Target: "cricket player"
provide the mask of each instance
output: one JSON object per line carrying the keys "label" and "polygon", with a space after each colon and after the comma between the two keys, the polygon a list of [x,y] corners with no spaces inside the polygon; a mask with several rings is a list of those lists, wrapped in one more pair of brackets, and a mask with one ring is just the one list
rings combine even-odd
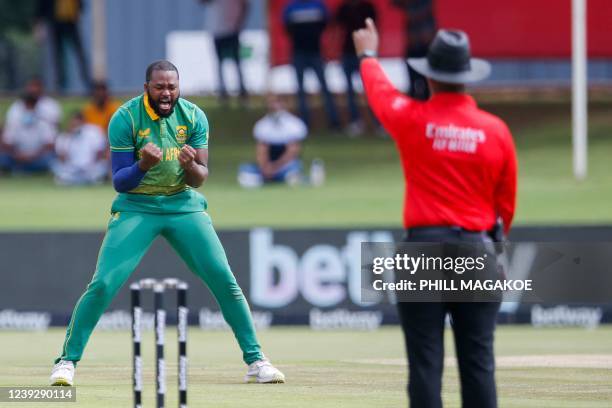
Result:
{"label": "cricket player", "polygon": [[225,253],[206,211],[207,205],[205,198],[193,189],[202,185],[208,177],[208,150],[209,128],[206,116],[196,105],[180,98],[178,70],[172,63],[163,60],[154,62],[147,68],[143,94],[123,104],[112,117],[108,130],[110,144],[114,187],[119,193],[112,204],[111,215],[92,280],[75,306],[60,355],[56,361],[50,379],[52,385],[73,385],[75,367],[98,320],[137,265],[157,236],[163,235],[189,267],[212,291],[227,322],[231,327],[243,353],[243,360],[249,367],[244,381],[260,383],[284,383],[285,376],[264,357],[259,345],[248,304],[232,273]]}

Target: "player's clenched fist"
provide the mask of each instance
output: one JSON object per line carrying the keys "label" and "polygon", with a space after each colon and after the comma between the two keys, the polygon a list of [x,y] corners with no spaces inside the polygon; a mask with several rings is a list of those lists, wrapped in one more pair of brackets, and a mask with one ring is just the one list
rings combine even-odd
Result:
{"label": "player's clenched fist", "polygon": [[141,158],[139,163],[139,167],[144,171],[147,171],[153,167],[161,161],[163,156],[161,149],[158,146],[151,142],[148,142],[141,150]]}
{"label": "player's clenched fist", "polygon": [[178,158],[180,166],[184,169],[190,168],[193,164],[196,157],[196,150],[192,146],[188,145],[184,145],[181,149]]}

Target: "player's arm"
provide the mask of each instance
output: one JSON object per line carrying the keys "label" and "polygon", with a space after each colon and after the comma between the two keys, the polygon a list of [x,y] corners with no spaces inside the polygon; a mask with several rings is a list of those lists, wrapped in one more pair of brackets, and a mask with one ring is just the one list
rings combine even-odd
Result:
{"label": "player's arm", "polygon": [[113,116],[110,122],[108,131],[111,154],[111,159],[113,178],[113,185],[116,191],[121,193],[130,191],[138,186],[148,170],[160,162],[162,157],[162,152],[155,144],[149,143],[142,148],[141,153],[141,159],[137,161],[135,158],[135,148],[133,136],[134,130],[129,114],[122,110],[118,110]]}
{"label": "player's arm", "polygon": [[162,155],[162,150],[153,143],[149,143],[141,149],[141,160],[135,161],[133,152],[119,152],[111,151],[111,159],[113,178],[113,186],[118,193],[127,192],[137,187],[146,174],[148,170],[156,165],[161,161]]}
{"label": "player's arm", "polygon": [[206,180],[208,176],[208,153],[209,125],[205,114],[201,109],[195,108],[192,115],[193,130],[187,144],[182,147],[178,158],[180,166],[184,169],[185,181],[189,186],[196,188],[201,186]]}
{"label": "player's arm", "polygon": [[185,182],[190,186],[196,188],[200,187],[206,180],[208,176],[208,149],[204,148],[196,149],[189,145],[184,145],[179,154],[178,160],[185,173]]}

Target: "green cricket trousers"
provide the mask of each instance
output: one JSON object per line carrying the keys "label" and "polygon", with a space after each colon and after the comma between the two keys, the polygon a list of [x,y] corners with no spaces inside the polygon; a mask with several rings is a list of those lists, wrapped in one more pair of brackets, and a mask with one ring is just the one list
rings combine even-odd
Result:
{"label": "green cricket trousers", "polygon": [[111,217],[106,234],[99,253],[96,269],[91,281],[75,306],[66,334],[61,355],[56,361],[62,360],[79,361],[90,336],[101,316],[122,286],[130,276],[156,237],[161,234],[171,245],[188,266],[210,289],[219,305],[225,319],[232,329],[242,351],[244,363],[250,364],[263,357],[256,335],[248,304],[229,266],[225,252],[212,225],[211,220],[206,212],[196,212],[169,214],[164,214],[137,212],[114,212]]}

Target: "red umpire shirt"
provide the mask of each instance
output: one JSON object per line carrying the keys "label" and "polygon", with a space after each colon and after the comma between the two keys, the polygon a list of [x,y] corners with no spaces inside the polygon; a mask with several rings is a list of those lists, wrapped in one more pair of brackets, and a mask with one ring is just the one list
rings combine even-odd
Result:
{"label": "red umpire shirt", "polygon": [[373,58],[365,58],[361,64],[361,74],[370,106],[378,118],[394,140],[399,151],[405,180],[405,188],[403,218],[405,228],[433,226],[458,226],[471,231],[491,230],[498,216],[502,217],[505,233],[509,231],[515,209],[517,160],[512,137],[507,125],[499,118],[478,108],[474,99],[465,93],[436,93],[427,101],[420,101],[410,98],[396,90],[383,71],[378,61]]}

